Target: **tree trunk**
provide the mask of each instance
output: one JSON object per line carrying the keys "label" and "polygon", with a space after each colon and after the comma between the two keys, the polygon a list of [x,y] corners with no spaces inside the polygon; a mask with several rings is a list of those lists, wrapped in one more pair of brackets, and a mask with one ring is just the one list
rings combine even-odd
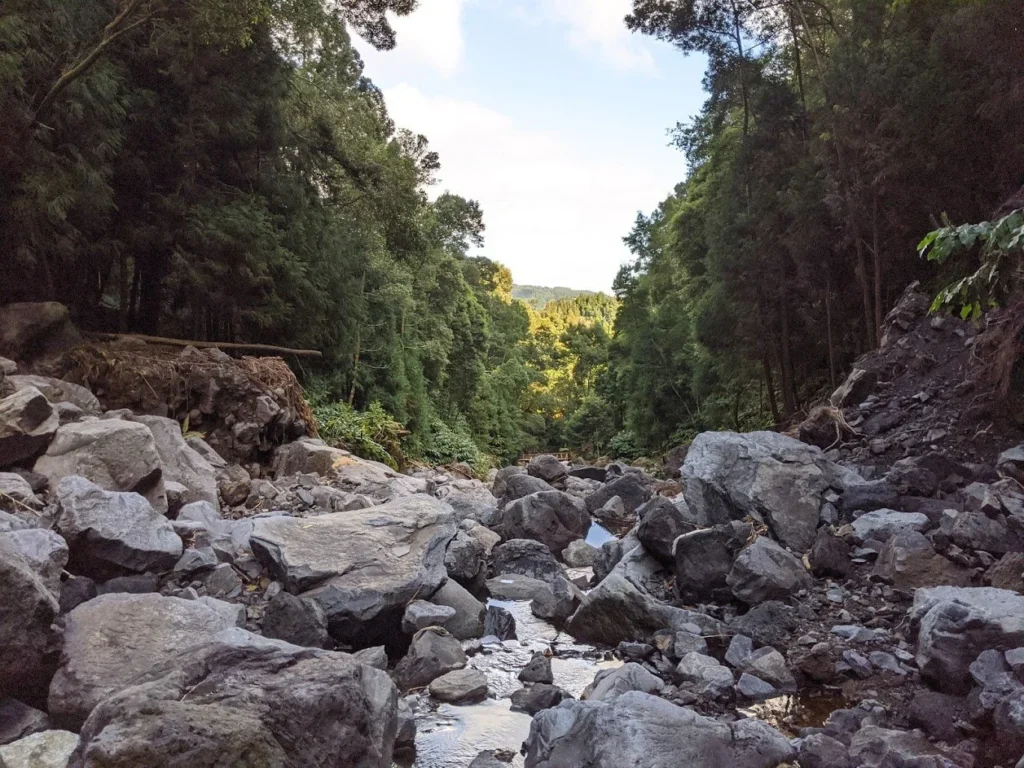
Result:
{"label": "tree trunk", "polygon": [[782,337],[780,341],[782,369],[782,382],[784,405],[787,417],[796,412],[798,408],[794,379],[791,350],[791,345],[788,312],[784,309],[780,312],[782,325]]}
{"label": "tree trunk", "polygon": [[[864,251],[864,244],[859,236],[855,233],[856,265],[857,278],[861,288],[863,313],[866,326],[867,350],[873,349],[875,345],[875,334],[873,326],[873,318],[870,281],[867,272],[867,263]],[[855,227],[856,231],[859,234],[859,227]],[[851,215],[851,219],[856,218]]]}
{"label": "tree trunk", "polygon": [[874,297],[876,345],[880,347],[881,343],[883,328],[882,276],[882,263],[880,251],[880,241],[878,217],[878,195],[876,190],[873,195],[873,207],[872,216],[874,271]]}
{"label": "tree trunk", "polygon": [[833,392],[837,387],[837,378],[835,354],[835,347],[833,334],[832,311],[831,269],[826,268],[826,293],[825,298],[826,320],[830,383]]}
{"label": "tree trunk", "polygon": [[781,418],[776,397],[772,369],[768,354],[766,352],[762,354],[762,364],[769,405],[773,420],[776,425],[781,424]]}

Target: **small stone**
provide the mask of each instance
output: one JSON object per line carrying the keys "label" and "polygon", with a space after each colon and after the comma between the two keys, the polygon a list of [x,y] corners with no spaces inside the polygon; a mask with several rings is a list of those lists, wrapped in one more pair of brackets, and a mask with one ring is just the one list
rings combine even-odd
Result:
{"label": "small stone", "polygon": [[848,649],[843,652],[842,656],[843,660],[854,674],[863,679],[872,676],[872,666],[869,660],[855,651]]}
{"label": "small stone", "polygon": [[568,692],[557,686],[542,683],[538,683],[527,689],[522,689],[513,693],[511,697],[511,710],[515,712],[524,712],[530,715],[534,715],[543,710],[557,706],[563,701],[574,698]]}
{"label": "small stone", "polygon": [[730,642],[729,646],[725,655],[725,660],[734,667],[739,668],[743,663],[753,652],[753,642],[750,638],[743,635],[735,635]]}
{"label": "small stone", "polygon": [[759,701],[764,700],[778,696],[780,692],[775,687],[755,676],[744,672],[741,676],[736,686],[736,690],[743,696],[748,699]]}
{"label": "small stone", "polygon": [[457,614],[455,609],[450,607],[437,605],[421,600],[413,600],[406,608],[402,621],[402,630],[409,635],[429,626],[444,626],[445,622]]}

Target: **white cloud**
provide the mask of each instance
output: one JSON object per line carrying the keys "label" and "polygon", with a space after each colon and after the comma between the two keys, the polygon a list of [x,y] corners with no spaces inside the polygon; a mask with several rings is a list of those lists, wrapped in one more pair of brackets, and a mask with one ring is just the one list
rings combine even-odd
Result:
{"label": "white cloud", "polygon": [[608,291],[619,266],[630,256],[620,240],[630,229],[638,209],[651,210],[682,176],[679,163],[655,164],[624,156],[623,145],[581,148],[553,132],[524,129],[506,115],[471,101],[427,95],[407,84],[384,90],[390,112],[398,124],[425,134],[442,159],[441,180],[431,192],[449,191],[481,201],[487,226],[485,255],[509,266],[517,283],[557,285]]}
{"label": "white cloud", "polygon": [[395,51],[382,54],[371,51],[363,57],[372,60],[379,56],[388,56],[394,66],[410,68],[425,65],[446,77],[456,73],[463,59],[465,44],[462,25],[462,13],[467,0],[429,0],[410,15],[402,17],[392,17],[391,21],[397,35],[398,45]]}

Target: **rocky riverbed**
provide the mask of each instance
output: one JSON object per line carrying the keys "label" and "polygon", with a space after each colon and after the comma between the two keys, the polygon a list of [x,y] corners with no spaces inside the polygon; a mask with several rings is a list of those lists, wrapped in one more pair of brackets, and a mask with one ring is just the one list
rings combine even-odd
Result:
{"label": "rocky riverbed", "polygon": [[485,483],[460,466],[398,471],[306,437],[287,437],[302,427],[287,408],[237,410],[247,421],[215,420],[222,446],[244,437],[246,448],[223,453],[160,414],[107,408],[96,392],[33,372],[26,362],[0,363],[0,767],[165,768],[216,766],[483,768],[674,768],[678,766],[1010,768],[1024,761],[1024,446],[986,447],[982,461],[914,443],[892,464],[860,464],[858,448],[823,449],[777,433],[704,433],[689,446],[677,482],[664,482],[630,465],[568,466],[549,456],[492,473]]}

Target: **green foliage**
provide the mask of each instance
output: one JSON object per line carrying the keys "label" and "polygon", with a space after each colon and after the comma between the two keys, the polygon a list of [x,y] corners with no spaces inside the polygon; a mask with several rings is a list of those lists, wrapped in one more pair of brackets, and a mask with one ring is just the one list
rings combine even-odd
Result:
{"label": "green foliage", "polygon": [[636,434],[629,430],[622,430],[613,436],[610,440],[608,445],[613,457],[628,460],[632,460],[640,458],[644,453],[642,443]]}
{"label": "green foliage", "polygon": [[930,309],[935,312],[945,309],[957,311],[962,319],[977,319],[985,309],[999,306],[1011,289],[1011,283],[1018,278],[1021,257],[1024,252],[1024,210],[1015,210],[997,220],[954,226],[946,218],[945,226],[928,233],[918,245],[918,254],[930,261],[943,265],[952,256],[969,252],[980,244],[980,265],[974,272],[947,285],[938,292]]}
{"label": "green foliage", "polygon": [[330,445],[347,449],[358,456],[385,463],[397,470],[403,457],[400,447],[401,425],[392,418],[378,402],[373,402],[366,411],[358,412],[346,403],[340,402],[327,403],[314,401],[310,403],[322,439]]}
{"label": "green foliage", "polygon": [[533,309],[539,311],[544,309],[550,302],[560,299],[572,299],[578,296],[595,295],[591,292],[562,287],[548,287],[525,285],[512,285],[512,297],[526,303]]}

